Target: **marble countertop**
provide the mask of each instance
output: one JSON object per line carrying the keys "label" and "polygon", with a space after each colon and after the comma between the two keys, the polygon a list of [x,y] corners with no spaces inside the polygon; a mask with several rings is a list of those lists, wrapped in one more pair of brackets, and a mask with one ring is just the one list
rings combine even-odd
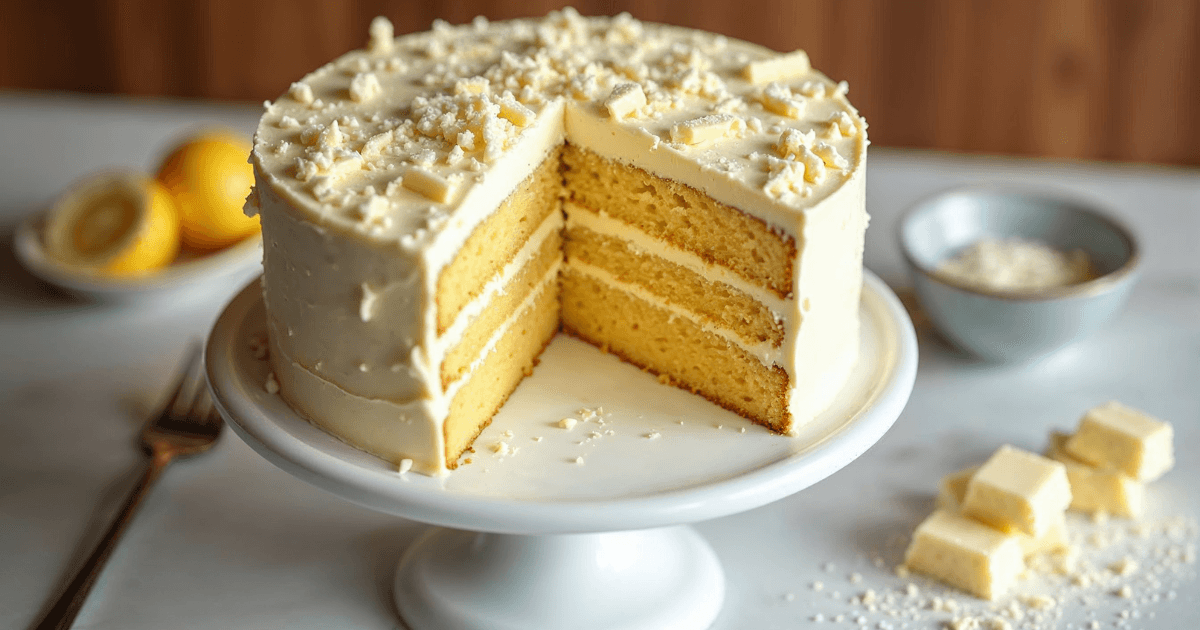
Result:
{"label": "marble countertop", "polygon": [[[895,241],[895,224],[902,210],[921,197],[956,184],[993,183],[1055,189],[1093,200],[1137,230],[1145,250],[1143,276],[1124,312],[1093,337],[1030,366],[1000,366],[977,362],[948,347],[917,318],[921,356],[916,385],[907,408],[887,435],[858,460],[814,487],[762,508],[697,525],[725,565],[729,592],[716,629],[837,627],[930,628],[964,615],[1007,618],[1014,626],[1175,628],[1200,626],[1200,592],[1195,555],[1200,504],[1200,274],[1200,172],[1130,165],[1054,162],[873,149],[869,165],[866,265],[903,294],[908,282]],[[162,299],[117,304],[85,301],[45,285],[21,269],[10,248],[14,227],[77,177],[107,167],[151,168],[171,139],[195,127],[218,123],[251,132],[259,114],[256,107],[71,95],[0,93],[0,327],[0,627],[28,628],[103,527],[132,483],[140,455],[133,440],[142,421],[158,401],[188,340],[202,337],[241,282],[210,286]],[[391,597],[391,576],[401,552],[426,526],[360,508],[288,476],[228,434],[211,454],[173,466],[149,498],[79,616],[77,628],[401,628]],[[1043,609],[1025,601],[1007,613],[917,578],[902,579],[893,573],[912,528],[930,511],[940,476],[984,459],[1003,442],[1040,451],[1051,428],[1071,429],[1085,408],[1115,398],[1175,423],[1178,466],[1150,489],[1146,531],[1076,519],[1085,561],[1106,562],[1104,554],[1133,554],[1141,568],[1132,576],[1086,589],[1056,585],[1054,606]],[[1115,593],[1127,582],[1134,590],[1128,599]],[[904,595],[910,582],[921,594]]]}

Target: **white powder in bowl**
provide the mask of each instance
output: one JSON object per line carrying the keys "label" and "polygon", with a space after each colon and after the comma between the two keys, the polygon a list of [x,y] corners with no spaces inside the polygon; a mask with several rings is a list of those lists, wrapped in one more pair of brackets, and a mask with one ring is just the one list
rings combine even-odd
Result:
{"label": "white powder in bowl", "polygon": [[940,264],[935,273],[949,282],[991,291],[1027,291],[1065,286],[1086,281],[1091,277],[1090,262],[1082,250],[1063,252],[1040,242],[1016,238],[1004,239],[987,238],[976,242]]}

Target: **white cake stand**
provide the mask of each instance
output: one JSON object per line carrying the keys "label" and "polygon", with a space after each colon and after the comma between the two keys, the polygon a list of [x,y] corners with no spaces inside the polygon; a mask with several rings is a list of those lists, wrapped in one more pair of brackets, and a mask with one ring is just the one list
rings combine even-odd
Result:
{"label": "white cake stand", "polygon": [[[350,447],[298,416],[277,396],[264,391],[268,366],[254,356],[252,340],[266,333],[259,283],[253,283],[229,304],[214,327],[207,348],[207,371],[217,405],[234,430],[257,452],[287,472],[349,500],[380,511],[439,526],[409,548],[395,575],[395,602],[412,630],[547,628],[697,630],[710,626],[720,611],[725,591],[723,571],[711,547],[687,524],[746,511],[783,498],[820,481],[861,455],[887,431],[906,404],[917,370],[917,344],[910,320],[894,294],[875,276],[867,272],[861,309],[862,341],[858,366],[830,409],[793,437],[775,435],[690,393],[659,384],[654,377],[575,339],[559,335],[547,349],[533,375],[522,383],[477,442],[474,460],[444,478],[396,472],[394,465]],[[580,421],[570,430],[557,426],[566,416]]]}

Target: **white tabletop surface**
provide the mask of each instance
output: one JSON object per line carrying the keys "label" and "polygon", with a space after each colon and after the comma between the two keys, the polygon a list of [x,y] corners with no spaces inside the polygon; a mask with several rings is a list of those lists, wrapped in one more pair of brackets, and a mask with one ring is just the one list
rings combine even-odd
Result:
{"label": "white tabletop surface", "polygon": [[[1040,451],[1050,428],[1071,429],[1085,408],[1114,397],[1175,423],[1178,466],[1150,489],[1150,524],[1177,515],[1192,525],[1173,539],[1149,537],[1147,545],[1183,550],[1184,560],[1168,567],[1146,556],[1130,600],[1113,594],[1111,588],[1071,591],[1037,624],[1054,627],[1200,628],[1200,582],[1196,578],[1194,521],[1200,517],[1200,245],[1200,174],[1192,170],[957,156],[873,149],[868,178],[867,266],[901,291],[908,283],[893,236],[896,219],[915,199],[953,185],[986,182],[1052,187],[1096,200],[1136,229],[1145,245],[1144,275],[1125,311],[1097,335],[1038,364],[1014,367],[983,364],[958,354],[919,324],[921,360],[911,402],[889,433],[864,456],[822,483],[766,507],[698,525],[723,562],[728,578],[727,602],[715,628],[895,627],[934,628],[957,614],[927,610],[915,618],[847,601],[871,588],[881,596],[913,582],[922,594],[904,601],[930,606],[933,595],[990,615],[985,604],[917,580],[892,575],[910,530],[930,511],[939,476],[982,460],[1004,442]],[[111,304],[82,301],[41,283],[20,269],[10,250],[12,228],[73,180],[89,172],[114,165],[151,169],[170,139],[194,127],[217,122],[251,132],[259,109],[235,106],[42,94],[0,93],[0,413],[0,628],[28,628],[130,486],[139,459],[134,433],[165,387],[188,339],[203,336],[228,298],[239,288],[235,283],[146,302]],[[137,518],[78,618],[78,628],[400,628],[390,597],[391,575],[401,551],[425,526],[349,504],[277,470],[229,433],[212,453],[169,469]],[[1076,527],[1126,531],[1075,520]]]}

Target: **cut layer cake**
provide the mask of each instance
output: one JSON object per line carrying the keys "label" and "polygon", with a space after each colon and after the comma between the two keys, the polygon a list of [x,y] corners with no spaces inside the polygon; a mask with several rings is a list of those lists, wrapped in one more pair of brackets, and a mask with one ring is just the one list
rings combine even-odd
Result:
{"label": "cut layer cake", "polygon": [[261,117],[252,157],[257,181],[247,207],[261,216],[265,247],[263,284],[273,380],[287,403],[318,425],[359,448],[432,475],[454,467],[560,329],[777,432],[790,433],[826,409],[858,357],[858,311],[865,216],[866,126],[838,85],[812,69],[804,52],[782,54],[710,33],[639,22],[627,16],[585,18],[567,9],[544,18],[453,26],[437,21],[431,31],[395,38],[386,19],[372,22],[368,48],[348,53],[293,84]]}

